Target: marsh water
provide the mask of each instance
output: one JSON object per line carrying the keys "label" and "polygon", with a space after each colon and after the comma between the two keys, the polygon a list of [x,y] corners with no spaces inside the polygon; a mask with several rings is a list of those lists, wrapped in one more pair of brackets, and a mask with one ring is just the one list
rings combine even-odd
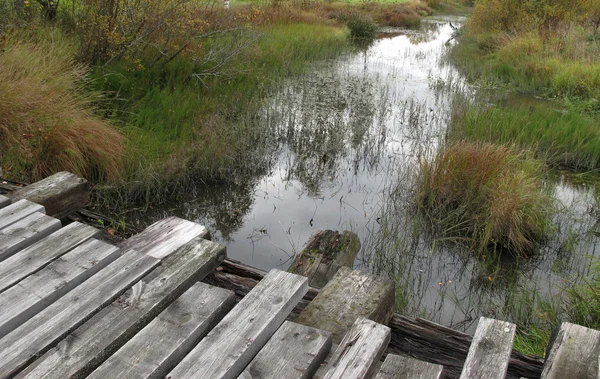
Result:
{"label": "marsh water", "polygon": [[[427,18],[418,30],[388,29],[373,42],[339,58],[314,65],[306,75],[288,81],[269,97],[260,111],[251,118],[264,131],[251,155],[241,158],[240,169],[231,173],[232,181],[225,185],[203,185],[182,199],[151,209],[138,222],[147,224],[166,215],[176,215],[207,225],[214,233],[214,239],[226,244],[229,257],[263,269],[287,269],[293,258],[316,231],[327,229],[355,231],[361,239],[362,248],[355,267],[390,277],[396,281],[398,310],[408,315],[425,317],[468,332],[480,315],[508,317],[517,310],[510,305],[520,301],[531,302],[540,297],[556,296],[586,276],[598,252],[596,231],[597,211],[594,181],[583,174],[556,171],[545,179],[545,184],[559,202],[555,219],[556,235],[547,241],[537,258],[525,262],[508,261],[492,269],[476,259],[471,252],[425,233],[416,226],[414,206],[411,201],[419,162],[431,158],[445,138],[456,93],[468,98],[488,98],[488,92],[472,87],[446,58],[446,52],[452,46],[454,29],[465,20],[460,16]],[[512,94],[501,94],[488,102],[514,101]],[[517,102],[537,100],[521,97]]]}

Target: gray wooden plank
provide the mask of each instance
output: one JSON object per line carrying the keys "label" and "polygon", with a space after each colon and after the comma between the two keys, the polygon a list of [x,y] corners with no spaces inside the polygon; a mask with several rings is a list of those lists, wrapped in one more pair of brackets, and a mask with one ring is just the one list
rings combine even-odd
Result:
{"label": "gray wooden plank", "polygon": [[27,368],[22,377],[33,378],[57,379],[70,378],[84,378],[95,369],[108,357],[121,347],[137,332],[196,282],[202,279],[216,268],[224,259],[226,255],[224,246],[198,237],[168,256],[157,269],[147,276],[131,290],[109,305],[76,330],[50,351]]}
{"label": "gray wooden plank", "polygon": [[266,343],[284,321],[298,301],[304,296],[308,289],[307,278],[277,270],[271,270],[246,297],[241,300],[238,304],[168,375],[174,378],[183,379],[202,377],[217,379],[222,378],[237,378],[256,354]]}
{"label": "gray wooden plank", "polygon": [[100,231],[90,226],[76,222],[74,222],[44,238],[43,239],[8,258],[0,263],[0,293],[9,288],[24,278],[34,273],[55,259],[87,240],[101,233]]}
{"label": "gray wooden plank", "polygon": [[83,282],[113,261],[119,257],[119,249],[115,246],[96,240],[89,240],[53,262],[43,269],[32,275],[0,294],[0,338],[4,336]]}
{"label": "gray wooden plank", "polygon": [[38,356],[57,344],[64,337],[117,298],[122,293],[158,265],[160,261],[135,251],[127,251],[119,258],[97,274],[74,289],[0,340],[0,377],[12,377]]}
{"label": "gray wooden plank", "polygon": [[381,323],[386,324],[393,314],[395,303],[394,282],[388,279],[345,267],[341,267],[332,279],[300,314],[296,321],[297,323],[332,332],[333,343],[339,343],[347,332],[351,328],[358,317],[363,317]]}
{"label": "gray wooden plank", "polygon": [[20,200],[10,205],[0,209],[0,230],[1,230],[18,221],[32,214],[37,212],[45,214],[45,208],[38,204],[31,202],[27,200]]}
{"label": "gray wooden plank", "polygon": [[443,366],[422,361],[413,358],[392,354],[388,354],[375,379],[441,379],[445,377],[443,371]]}
{"label": "gray wooden plank", "polygon": [[0,230],[0,261],[3,261],[17,252],[38,241],[61,228],[61,222],[58,220],[40,213],[34,213]]}
{"label": "gray wooden plank", "polygon": [[120,249],[133,249],[159,259],[163,258],[181,246],[198,237],[208,237],[208,230],[202,225],[186,220],[175,217],[168,217],[153,224],[147,228],[141,233],[135,235],[119,244]]}
{"label": "gray wooden plank", "polygon": [[543,379],[596,379],[599,377],[600,355],[600,331],[565,322],[560,327],[551,343],[550,348],[547,354],[541,377]]}
{"label": "gray wooden plank", "polygon": [[2,195],[0,195],[0,208],[3,208],[11,204],[11,200],[8,198]]}
{"label": "gray wooden plank", "polygon": [[287,320],[277,331],[237,379],[308,379],[312,377],[331,349],[331,333],[291,322]]}
{"label": "gray wooden plank", "polygon": [[504,378],[506,374],[513,344],[516,327],[514,324],[502,321],[481,317],[471,344],[460,378],[464,379],[487,378],[491,379],[498,378]]}
{"label": "gray wooden plank", "polygon": [[18,200],[25,199],[44,206],[48,215],[59,219],[64,217],[73,212],[86,206],[89,201],[89,185],[87,181],[69,172],[59,172],[40,181],[18,189],[7,195],[13,202]]}
{"label": "gray wooden plank", "polygon": [[235,304],[235,297],[233,292],[218,287],[214,287],[203,283],[196,283],[121,348],[90,375],[87,379],[101,379],[118,377],[132,379],[154,379],[163,378],[209,331]]}
{"label": "gray wooden plank", "polygon": [[324,379],[355,379],[369,378],[373,373],[391,338],[391,331],[389,327],[377,323],[362,317],[359,317],[342,340],[329,361]]}

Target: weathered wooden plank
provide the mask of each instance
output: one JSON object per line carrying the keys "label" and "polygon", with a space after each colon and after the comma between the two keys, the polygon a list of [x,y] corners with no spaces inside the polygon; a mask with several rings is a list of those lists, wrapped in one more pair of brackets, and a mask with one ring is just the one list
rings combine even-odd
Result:
{"label": "weathered wooden plank", "polygon": [[338,343],[352,326],[358,317],[363,317],[384,324],[388,322],[393,313],[395,298],[394,285],[392,281],[356,270],[352,270],[346,267],[341,267],[334,277],[302,312],[296,321],[297,323],[332,332],[333,343]]}
{"label": "weathered wooden plank", "polygon": [[196,282],[205,276],[222,262],[226,255],[224,246],[198,237],[182,247],[162,261],[160,266],[115,302],[109,305],[89,320],[27,369],[26,378],[53,378],[57,379],[70,378],[84,378],[125,343],[135,334]]}
{"label": "weathered wooden plank", "polygon": [[359,238],[355,233],[348,231],[340,232],[329,230],[324,230],[316,233],[310,240],[307,245],[295,259],[288,271],[299,275],[308,276],[310,287],[322,288],[331,280],[340,267],[353,267],[354,262],[361,246]]}
{"label": "weathered wooden plank", "polygon": [[286,321],[277,331],[246,368],[238,379],[307,379],[312,377],[331,349],[331,336],[329,332]]}
{"label": "weathered wooden plank", "polygon": [[84,243],[50,264],[43,269],[25,279],[6,291],[0,294],[0,338],[4,336],[83,282],[113,261],[119,257],[119,251],[117,247],[98,240],[91,240]]}
{"label": "weathered wooden plank", "polygon": [[388,354],[375,379],[444,379],[443,366],[425,362],[412,358],[392,354]]}
{"label": "weathered wooden plank", "polygon": [[368,378],[372,375],[390,340],[391,332],[389,327],[377,323],[362,317],[359,317],[345,336],[333,354],[326,368],[326,373],[323,379],[357,379]]}
{"label": "weathered wooden plank", "polygon": [[80,223],[74,222],[44,238],[36,243],[8,258],[0,263],[0,293],[18,282],[29,275],[34,273],[56,258],[62,255],[87,240],[101,233],[100,231],[90,226]]}
{"label": "weathered wooden plank", "polygon": [[295,305],[303,296],[308,289],[307,278],[277,270],[271,270],[267,276],[194,348],[169,375],[174,378],[182,379],[202,377],[217,379],[222,378],[236,378],[284,321]]}
{"label": "weathered wooden plank", "polygon": [[541,379],[596,379],[599,377],[600,355],[600,331],[565,322],[560,327],[555,333],[555,336],[551,342],[542,373]]}
{"label": "weathered wooden plank", "polygon": [[0,377],[12,377],[38,356],[53,347],[65,336],[113,301],[128,288],[160,263],[157,259],[133,251],[129,251],[97,274],[58,300],[11,332],[0,340]]}
{"label": "weathered wooden plank", "polygon": [[197,283],[177,299],[149,324],[91,374],[88,379],[122,378],[135,379],[163,378],[208,332],[235,304],[235,297],[232,292],[202,283]]}
{"label": "weathered wooden plank", "polygon": [[13,191],[7,195],[13,202],[24,199],[43,205],[46,209],[46,213],[53,217],[62,218],[73,212],[86,206],[89,201],[89,185],[87,181],[69,172],[60,172],[40,181]]}
{"label": "weathered wooden plank", "polygon": [[0,209],[0,230],[1,230],[18,221],[34,213],[45,213],[45,208],[38,204],[25,200],[20,200],[10,205]]}
{"label": "weathered wooden plank", "polygon": [[516,327],[514,324],[502,321],[481,317],[477,328],[464,366],[460,377],[461,379],[494,378],[502,379],[506,376],[510,356],[512,349]]}
{"label": "weathered wooden plank", "polygon": [[2,261],[19,251],[49,235],[55,231],[61,228],[61,222],[54,218],[45,215],[41,213],[34,213],[14,223],[0,231],[0,261]]}
{"label": "weathered wooden plank", "polygon": [[8,198],[2,195],[0,195],[0,208],[3,208],[11,204],[11,200]]}
{"label": "weathered wooden plank", "polygon": [[203,226],[193,222],[175,217],[168,217],[153,224],[140,233],[122,242],[119,246],[122,249],[133,249],[147,254],[155,258],[161,259],[177,249],[195,238],[208,236],[208,230]]}

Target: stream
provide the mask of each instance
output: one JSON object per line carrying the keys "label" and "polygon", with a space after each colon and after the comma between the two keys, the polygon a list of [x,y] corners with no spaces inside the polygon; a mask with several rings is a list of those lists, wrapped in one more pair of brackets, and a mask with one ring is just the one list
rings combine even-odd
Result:
{"label": "stream", "polygon": [[[293,258],[315,232],[323,229],[350,230],[358,234],[363,246],[354,267],[393,278],[396,282],[398,310],[406,315],[423,317],[470,333],[480,315],[509,319],[529,310],[518,306],[556,295],[587,277],[599,253],[597,231],[598,213],[595,192],[596,177],[569,172],[552,172],[544,183],[558,201],[559,209],[555,217],[557,235],[546,242],[538,258],[525,262],[507,262],[493,271],[482,267],[471,254],[425,234],[416,232],[411,198],[419,161],[433,156],[444,139],[452,115],[453,99],[457,93],[470,98],[484,96],[484,91],[469,86],[459,71],[446,60],[446,52],[453,43],[454,28],[465,22],[462,16],[436,16],[424,20],[419,30],[387,29],[373,42],[337,59],[315,64],[308,74],[288,81],[269,98],[254,120],[269,132],[248,161],[257,161],[252,170],[239,170],[228,184],[200,186],[189,196],[151,209],[127,220],[144,226],[167,215],[175,215],[204,224],[214,232],[214,239],[227,245],[228,257],[262,269],[287,269]],[[501,94],[500,101],[510,101],[511,94]],[[539,101],[525,97],[515,101]]]}

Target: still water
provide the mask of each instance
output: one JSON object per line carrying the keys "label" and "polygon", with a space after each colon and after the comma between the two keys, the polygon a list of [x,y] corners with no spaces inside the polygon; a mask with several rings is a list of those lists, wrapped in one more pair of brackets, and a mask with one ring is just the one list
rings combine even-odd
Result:
{"label": "still water", "polygon": [[468,332],[481,314],[511,319],[510,301],[535,301],[537,296],[555,296],[587,274],[598,251],[596,233],[597,210],[593,182],[580,175],[556,172],[546,179],[546,185],[560,202],[556,216],[557,236],[547,242],[539,259],[527,262],[508,262],[494,270],[483,268],[470,254],[416,230],[411,196],[419,161],[431,158],[445,138],[456,93],[471,99],[485,96],[483,91],[469,86],[460,72],[444,58],[452,45],[455,28],[465,21],[459,16],[427,18],[419,30],[388,29],[372,43],[338,59],[317,64],[305,76],[288,81],[269,98],[254,120],[264,128],[266,136],[258,140],[254,157],[247,157],[254,169],[232,173],[232,182],[223,186],[205,185],[187,197],[144,214],[141,224],[147,224],[166,215],[175,215],[207,225],[214,233],[214,239],[226,244],[229,257],[266,270],[273,268],[287,269],[293,257],[316,231],[326,229],[355,231],[361,239],[362,249],[355,266],[396,280],[398,308],[405,314],[424,317]]}

